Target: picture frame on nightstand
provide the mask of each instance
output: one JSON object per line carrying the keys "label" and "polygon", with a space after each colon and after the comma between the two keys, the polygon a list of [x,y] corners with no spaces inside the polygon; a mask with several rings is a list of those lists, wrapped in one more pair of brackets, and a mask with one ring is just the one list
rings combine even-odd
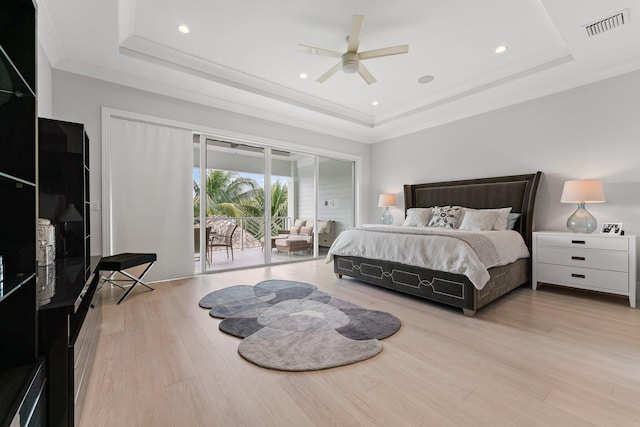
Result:
{"label": "picture frame on nightstand", "polygon": [[602,226],[601,230],[601,234],[603,234],[620,235],[622,231],[623,223],[603,223]]}

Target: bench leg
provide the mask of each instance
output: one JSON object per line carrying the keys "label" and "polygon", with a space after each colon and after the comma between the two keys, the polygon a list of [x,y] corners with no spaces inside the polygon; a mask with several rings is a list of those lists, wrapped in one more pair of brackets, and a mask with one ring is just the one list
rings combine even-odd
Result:
{"label": "bench leg", "polygon": [[127,289],[125,293],[120,299],[117,304],[119,304],[124,301],[136,285],[139,283],[151,290],[155,290],[145,282],[141,281],[155,262],[151,262],[145,269],[139,277],[137,278],[125,271],[120,271],[120,273],[126,276],[131,279],[134,283]]}

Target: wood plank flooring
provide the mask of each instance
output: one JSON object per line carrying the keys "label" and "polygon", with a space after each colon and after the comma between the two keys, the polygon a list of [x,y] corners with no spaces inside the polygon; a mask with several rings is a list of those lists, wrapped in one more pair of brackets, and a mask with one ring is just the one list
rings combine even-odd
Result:
{"label": "wood plank flooring", "polygon": [[[97,354],[88,383],[81,426],[470,426],[640,426],[640,310],[629,309],[627,299],[545,286],[536,291],[522,287],[479,311],[475,318],[464,317],[461,311],[351,280],[334,278],[331,266],[322,260],[214,274],[155,284],[155,292],[137,288],[122,305],[115,305],[122,291],[106,288]],[[355,364],[323,371],[291,373],[263,369],[245,361],[237,353],[238,339],[218,331],[219,321],[197,306],[200,298],[211,291],[235,284],[251,284],[273,278],[308,281],[334,296],[369,308],[387,311],[402,319],[401,331],[383,341],[384,350],[377,357]]]}

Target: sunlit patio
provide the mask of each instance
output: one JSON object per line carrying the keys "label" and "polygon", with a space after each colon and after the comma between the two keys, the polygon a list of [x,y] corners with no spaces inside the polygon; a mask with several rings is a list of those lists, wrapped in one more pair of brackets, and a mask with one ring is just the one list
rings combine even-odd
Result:
{"label": "sunlit patio", "polygon": [[[225,250],[214,250],[207,263],[205,272],[212,272],[224,270],[263,265],[265,261],[265,254],[262,248],[258,247],[252,248],[234,248],[234,256],[232,260],[230,253],[228,257]],[[309,251],[305,251],[293,252],[289,254],[283,252],[279,252],[273,249],[271,253],[271,263],[282,263],[299,261],[313,259],[313,254]],[[195,268],[195,274],[201,273],[201,266],[199,254],[194,254]],[[319,257],[324,258],[329,248],[319,247]]]}

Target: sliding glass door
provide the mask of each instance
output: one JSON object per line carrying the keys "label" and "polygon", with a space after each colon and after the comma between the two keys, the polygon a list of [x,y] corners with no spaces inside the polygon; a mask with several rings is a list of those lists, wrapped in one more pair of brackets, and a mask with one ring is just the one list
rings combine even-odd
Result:
{"label": "sliding glass door", "polygon": [[315,207],[316,193],[315,156],[309,154],[273,149],[271,153],[272,177],[272,196],[278,188],[286,192],[281,198],[272,197],[272,212],[275,202],[279,200],[282,208],[286,197],[286,210],[281,209],[278,213],[282,219],[287,218],[283,222],[284,227],[280,227],[277,232],[272,233],[270,249],[267,254],[272,264],[313,258],[315,254],[314,223],[316,216]]}
{"label": "sliding glass door", "polygon": [[200,135],[194,146],[194,159],[198,159],[194,167],[194,248],[196,252],[197,272],[254,266],[264,264],[263,250],[265,223],[265,149],[261,147],[224,141]]}
{"label": "sliding glass door", "polygon": [[340,231],[353,225],[354,199],[353,161],[347,161],[242,142],[232,142],[197,134],[194,139],[193,198],[194,226],[194,260],[196,273],[304,260],[325,254],[335,237]]}

